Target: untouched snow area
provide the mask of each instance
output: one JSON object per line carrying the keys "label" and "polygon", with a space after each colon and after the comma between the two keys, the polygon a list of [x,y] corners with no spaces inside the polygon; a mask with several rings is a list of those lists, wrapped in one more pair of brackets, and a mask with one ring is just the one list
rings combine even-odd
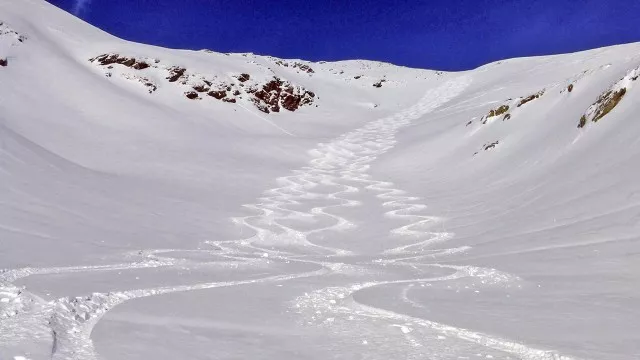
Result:
{"label": "untouched snow area", "polygon": [[314,63],[253,55],[163,49],[119,40],[40,0],[0,1],[0,270],[0,359],[423,359],[628,360],[640,358],[640,161],[640,43],[566,55],[506,60],[463,73],[444,73],[366,61]]}

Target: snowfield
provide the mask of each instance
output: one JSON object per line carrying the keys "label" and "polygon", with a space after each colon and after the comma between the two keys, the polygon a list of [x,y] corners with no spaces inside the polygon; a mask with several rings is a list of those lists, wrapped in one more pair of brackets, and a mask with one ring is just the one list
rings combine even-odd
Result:
{"label": "snowfield", "polygon": [[119,40],[40,0],[0,1],[0,359],[115,359],[439,359],[640,360],[640,139],[640,43],[564,55],[506,60],[461,73],[413,69],[369,61],[311,62],[255,55],[167,49]]}

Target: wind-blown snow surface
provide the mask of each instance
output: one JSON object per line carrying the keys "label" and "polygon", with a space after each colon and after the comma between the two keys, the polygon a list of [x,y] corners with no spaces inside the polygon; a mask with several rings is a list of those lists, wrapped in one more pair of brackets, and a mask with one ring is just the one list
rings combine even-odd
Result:
{"label": "wind-blown snow surface", "polygon": [[[441,73],[363,61],[308,63],[252,55],[170,50],[122,41],[102,32],[39,0],[0,1],[0,58],[8,61],[0,70],[0,269],[0,359],[479,359],[640,359],[640,205],[639,141],[637,69],[640,64],[640,45],[634,44],[567,55],[503,61],[463,73]],[[314,102],[294,111],[259,112],[247,87],[268,82],[273,76],[314,92]],[[195,85],[193,78],[240,88],[236,104],[198,94],[200,101],[184,97]],[[627,93],[605,117],[578,129],[580,117],[602,105],[599,96],[625,87]],[[105,53],[159,61],[159,66],[138,70],[117,63],[109,70],[88,60]],[[169,83],[166,72],[171,67],[186,68],[189,77]],[[252,81],[240,86],[237,75],[249,74]]]}

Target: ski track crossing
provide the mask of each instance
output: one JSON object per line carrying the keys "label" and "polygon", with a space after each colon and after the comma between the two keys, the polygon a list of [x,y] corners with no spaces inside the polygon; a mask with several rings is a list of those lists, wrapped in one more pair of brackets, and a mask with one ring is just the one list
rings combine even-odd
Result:
{"label": "ski track crossing", "polygon": [[[416,349],[421,349],[421,359],[464,358],[443,356],[467,344],[471,347],[485,348],[504,359],[547,360],[566,360],[575,359],[553,351],[534,348],[507,339],[374,307],[357,301],[356,294],[364,290],[387,286],[401,286],[403,301],[414,308],[422,307],[406,296],[412,288],[465,279],[471,280],[483,286],[518,286],[519,278],[496,270],[477,267],[437,264],[438,258],[466,251],[468,247],[447,248],[443,246],[454,234],[433,229],[441,219],[427,213],[427,206],[420,203],[420,198],[408,195],[390,182],[374,180],[367,172],[371,163],[395,146],[397,131],[456,97],[469,85],[471,79],[463,74],[429,91],[416,105],[397,114],[373,121],[311,151],[312,159],[309,164],[277,180],[279,186],[268,190],[253,204],[244,205],[255,215],[231,219],[252,234],[246,239],[204,242],[206,250],[150,249],[124,254],[122,263],[108,265],[10,269],[0,271],[0,348],[20,349],[22,343],[49,349],[51,359],[96,360],[100,358],[93,345],[90,334],[96,324],[110,309],[129,300],[172,293],[274,282],[284,282],[305,278],[320,278],[356,272],[369,274],[387,269],[410,269],[409,274],[421,273],[425,275],[400,279],[360,281],[317,289],[290,300],[289,305],[304,326],[325,326],[329,329],[342,329],[341,333],[350,336],[347,325],[356,321],[361,333],[387,332],[391,327],[405,342],[390,341],[398,358],[410,358]],[[107,272],[111,271],[183,266],[268,267],[275,263],[304,265],[312,270],[288,274],[252,277],[247,279],[96,293],[81,297],[67,297],[47,301],[14,284],[19,279],[34,275]],[[396,246],[368,255],[313,239],[357,231],[358,225],[341,215],[341,210],[359,208],[362,204],[357,195],[367,192],[373,195],[385,210],[381,215],[387,222],[396,222],[400,225],[390,229],[388,236]],[[172,257],[173,252],[203,254],[217,257],[216,261]],[[432,342],[440,340],[449,345],[433,346]],[[434,270],[448,275],[429,276]],[[15,352],[16,360],[26,355]],[[381,350],[379,359],[387,358]]]}

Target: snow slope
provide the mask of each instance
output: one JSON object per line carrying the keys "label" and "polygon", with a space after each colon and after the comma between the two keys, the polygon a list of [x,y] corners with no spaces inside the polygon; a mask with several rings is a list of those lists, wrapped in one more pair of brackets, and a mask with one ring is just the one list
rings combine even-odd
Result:
{"label": "snow slope", "polygon": [[462,73],[443,73],[359,60],[315,63],[254,55],[166,49],[119,40],[39,0],[0,1],[0,82],[0,270],[0,342],[0,359],[297,359],[640,359],[640,279],[639,124],[635,121],[639,103],[640,43],[565,55],[507,60]]}

